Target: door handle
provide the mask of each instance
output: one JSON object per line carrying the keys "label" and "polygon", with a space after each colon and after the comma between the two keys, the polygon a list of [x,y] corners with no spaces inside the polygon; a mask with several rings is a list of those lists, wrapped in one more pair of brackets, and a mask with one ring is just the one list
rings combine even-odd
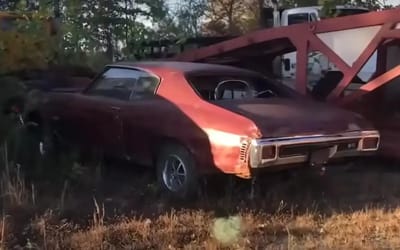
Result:
{"label": "door handle", "polygon": [[122,108],[115,106],[111,106],[111,109],[115,111],[118,111]]}

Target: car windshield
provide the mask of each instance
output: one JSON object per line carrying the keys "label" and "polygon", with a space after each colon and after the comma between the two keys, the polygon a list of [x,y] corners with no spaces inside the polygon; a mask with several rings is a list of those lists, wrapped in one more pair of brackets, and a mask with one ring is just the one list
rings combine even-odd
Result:
{"label": "car windshield", "polygon": [[294,93],[288,88],[279,85],[266,77],[250,76],[226,75],[220,74],[222,75],[200,75],[187,77],[192,86],[203,99],[210,101],[214,101],[230,99],[261,98],[268,98],[277,97],[286,98],[294,95]]}

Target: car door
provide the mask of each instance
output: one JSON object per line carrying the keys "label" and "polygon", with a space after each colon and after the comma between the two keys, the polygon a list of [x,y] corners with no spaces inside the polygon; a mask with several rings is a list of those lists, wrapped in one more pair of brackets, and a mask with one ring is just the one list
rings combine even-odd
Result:
{"label": "car door", "polygon": [[124,143],[128,158],[129,158],[139,163],[146,164],[150,163],[151,159],[151,151],[154,144],[154,139],[159,131],[160,126],[163,122],[162,115],[169,104],[162,98],[155,94],[160,81],[159,77],[145,71],[130,69],[136,77],[136,80],[133,89],[133,91],[128,104],[123,106],[121,111],[124,127]]}
{"label": "car door", "polygon": [[108,67],[79,98],[80,107],[74,107],[79,111],[80,117],[77,117],[77,121],[80,125],[85,133],[81,138],[92,147],[100,149],[113,156],[121,156],[125,155],[125,150],[123,142],[123,121],[121,118],[121,110],[130,98],[135,79],[130,73],[129,69],[114,67]]}

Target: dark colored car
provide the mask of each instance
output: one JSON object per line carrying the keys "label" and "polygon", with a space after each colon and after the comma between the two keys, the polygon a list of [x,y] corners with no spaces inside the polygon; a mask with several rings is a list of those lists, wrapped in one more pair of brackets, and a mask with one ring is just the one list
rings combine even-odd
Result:
{"label": "dark colored car", "polygon": [[218,172],[249,178],[253,176],[256,170],[265,169],[276,170],[301,165],[322,165],[333,159],[369,155],[378,150],[380,137],[378,132],[358,114],[307,100],[288,88],[258,73],[233,67],[209,64],[174,62],[144,62],[136,63],[124,62],[106,66],[103,72],[90,84],[82,89],[52,89],[42,103],[39,116],[34,116],[44,128],[49,128],[70,141],[85,148],[96,149],[114,157],[119,157],[150,166],[156,166],[159,183],[166,191],[181,197],[190,195],[196,190],[197,180],[200,175]]}

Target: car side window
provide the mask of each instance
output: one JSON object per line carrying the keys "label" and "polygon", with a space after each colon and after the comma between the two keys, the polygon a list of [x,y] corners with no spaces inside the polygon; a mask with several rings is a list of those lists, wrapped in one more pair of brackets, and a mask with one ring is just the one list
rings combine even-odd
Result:
{"label": "car side window", "polygon": [[260,98],[265,98],[278,97],[285,98],[290,97],[297,92],[293,91],[272,79],[260,76],[232,75],[223,74],[205,75],[197,75],[193,74],[186,76],[191,86],[198,94],[201,97],[205,100],[212,101],[216,101],[226,99]]}
{"label": "car side window", "polygon": [[155,96],[156,91],[160,81],[158,77],[152,75],[142,71],[138,71],[137,74],[137,80],[134,86],[133,93],[131,97],[132,100],[139,99],[151,98],[151,97]]}
{"label": "car side window", "polygon": [[216,100],[223,99],[242,99],[248,97],[249,94],[251,89],[249,83],[243,80],[224,80],[220,82],[219,82],[217,86],[214,91]]}
{"label": "car side window", "polygon": [[87,94],[101,96],[123,100],[128,100],[135,99],[146,96],[150,95],[154,95],[156,89],[158,85],[158,78],[155,77],[145,72],[133,69],[123,68],[116,68],[110,68],[103,73],[94,83],[87,92]]}

